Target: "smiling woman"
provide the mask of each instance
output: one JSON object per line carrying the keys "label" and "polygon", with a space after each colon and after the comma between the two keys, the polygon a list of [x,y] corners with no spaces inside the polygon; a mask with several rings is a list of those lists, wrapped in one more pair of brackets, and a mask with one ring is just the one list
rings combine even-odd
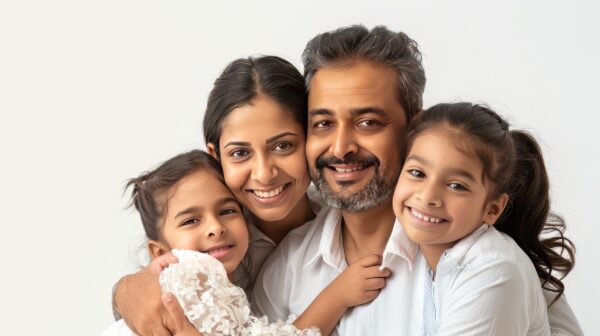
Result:
{"label": "smiling woman", "polygon": [[251,240],[249,249],[252,259],[250,275],[252,283],[265,259],[288,232],[313,218],[318,206],[310,203],[306,193],[310,183],[305,154],[306,126],[306,92],[302,75],[295,67],[285,60],[274,56],[238,59],[230,63],[216,81],[208,99],[203,128],[208,151],[222,164],[226,184],[248,213],[250,221]]}

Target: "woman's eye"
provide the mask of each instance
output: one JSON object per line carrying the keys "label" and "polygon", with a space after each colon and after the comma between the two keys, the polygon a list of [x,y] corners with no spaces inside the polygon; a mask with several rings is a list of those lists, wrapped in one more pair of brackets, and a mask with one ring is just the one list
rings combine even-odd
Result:
{"label": "woman's eye", "polygon": [[420,178],[425,177],[425,174],[420,171],[421,170],[414,169],[410,169],[406,171],[411,175],[411,176]]}
{"label": "woman's eye", "polygon": [[183,221],[180,226],[191,225],[197,224],[201,221],[200,220],[195,218],[193,218]]}
{"label": "woman's eye", "polygon": [[290,149],[291,147],[292,149],[292,144],[288,142],[280,142],[282,143],[277,143],[274,148],[274,150],[279,151],[285,151]]}
{"label": "woman's eye", "polygon": [[459,183],[453,182],[448,184],[448,187],[452,189],[464,191],[465,190],[469,190],[466,187]]}
{"label": "woman's eye", "polygon": [[230,152],[229,156],[235,159],[243,158],[247,156],[249,153],[247,150],[239,149],[231,152]]}

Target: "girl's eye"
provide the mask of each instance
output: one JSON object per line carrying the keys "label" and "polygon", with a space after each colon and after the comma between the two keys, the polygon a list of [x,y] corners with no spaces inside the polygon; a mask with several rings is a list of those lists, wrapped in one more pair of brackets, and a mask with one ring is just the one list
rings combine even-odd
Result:
{"label": "girl's eye", "polygon": [[469,190],[466,187],[461,184],[456,182],[453,182],[448,184],[448,187],[455,190],[459,190],[464,191]]}
{"label": "girl's eye", "polygon": [[191,225],[197,224],[200,223],[200,220],[195,218],[191,218],[191,219],[186,220],[180,224],[180,226]]}
{"label": "girl's eye", "polygon": [[236,214],[238,213],[238,210],[233,208],[228,208],[220,211],[219,214],[220,216],[224,216]]}
{"label": "girl's eye", "polygon": [[421,170],[415,169],[409,169],[407,170],[408,174],[409,174],[414,177],[421,178],[425,177],[425,174],[420,171]]}
{"label": "girl's eye", "polygon": [[292,144],[288,142],[281,142],[279,143],[278,143],[274,146],[274,150],[277,151],[286,151],[292,148]]}

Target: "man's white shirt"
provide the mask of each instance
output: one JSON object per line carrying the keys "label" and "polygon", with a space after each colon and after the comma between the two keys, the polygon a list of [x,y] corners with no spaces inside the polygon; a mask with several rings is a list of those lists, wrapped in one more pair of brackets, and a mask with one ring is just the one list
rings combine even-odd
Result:
{"label": "man's white shirt", "polygon": [[[342,216],[339,210],[324,207],[314,220],[290,232],[264,264],[255,284],[252,296],[252,309],[257,316],[267,315],[271,321],[285,320],[291,315],[300,315],[321,291],[347,267],[343,250],[341,235]],[[382,266],[392,270],[392,275],[376,299],[369,303],[349,309],[332,334],[337,335],[424,335],[424,322],[423,318],[427,265],[416,244],[409,240],[397,220],[384,250]],[[563,295],[548,311],[553,334],[570,335],[582,335],[581,330]],[[521,297],[516,299],[527,300],[526,304],[510,307],[523,310],[515,313],[527,315],[527,321],[548,321],[543,300],[538,281],[538,287],[532,286],[528,289],[539,291],[525,298]],[[482,269],[468,269],[471,265],[464,264],[467,271],[461,275],[472,279],[468,285],[473,290],[484,288],[489,280],[489,271],[482,262]],[[482,330],[482,324],[474,324],[475,329],[459,329],[462,335],[478,334]],[[475,316],[461,316],[461,320],[478,319],[479,309],[467,309],[463,312]],[[477,305],[485,305],[488,312],[494,311],[494,302],[477,301]],[[452,297],[452,291],[438,295],[451,295],[443,300],[449,302],[461,301],[462,297]],[[530,261],[523,259],[523,270],[531,266]],[[470,289],[460,285],[458,294]],[[452,255],[462,255],[456,249]],[[493,319],[488,319],[486,323],[494,323]],[[444,285],[449,290],[455,287]]]}

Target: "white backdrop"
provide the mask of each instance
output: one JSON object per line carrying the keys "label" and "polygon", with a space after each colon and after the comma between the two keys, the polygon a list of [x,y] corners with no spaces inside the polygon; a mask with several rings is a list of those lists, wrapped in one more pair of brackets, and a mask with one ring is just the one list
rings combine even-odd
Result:
{"label": "white backdrop", "polygon": [[137,248],[143,240],[141,225],[133,210],[124,210],[127,198],[122,196],[123,182],[182,150],[202,147],[201,123],[207,95],[216,76],[230,60],[252,54],[273,54],[285,57],[300,67],[300,55],[306,42],[317,33],[353,23],[382,24],[405,32],[420,43],[428,80],[425,96],[426,107],[441,101],[470,100],[488,103],[519,126],[532,130],[543,144],[551,177],[554,208],[568,220],[568,234],[577,244],[577,267],[566,280],[568,298],[587,334],[594,334],[600,327],[594,302],[600,302],[600,276],[595,259],[600,230],[595,218],[600,178],[599,143],[597,97],[600,55],[598,14],[600,7],[596,1],[448,1],[380,2],[318,1],[274,2],[110,0],[0,1],[0,115],[2,244],[1,303],[2,335],[96,335],[111,322],[110,296],[112,284],[122,275],[137,268]]}

